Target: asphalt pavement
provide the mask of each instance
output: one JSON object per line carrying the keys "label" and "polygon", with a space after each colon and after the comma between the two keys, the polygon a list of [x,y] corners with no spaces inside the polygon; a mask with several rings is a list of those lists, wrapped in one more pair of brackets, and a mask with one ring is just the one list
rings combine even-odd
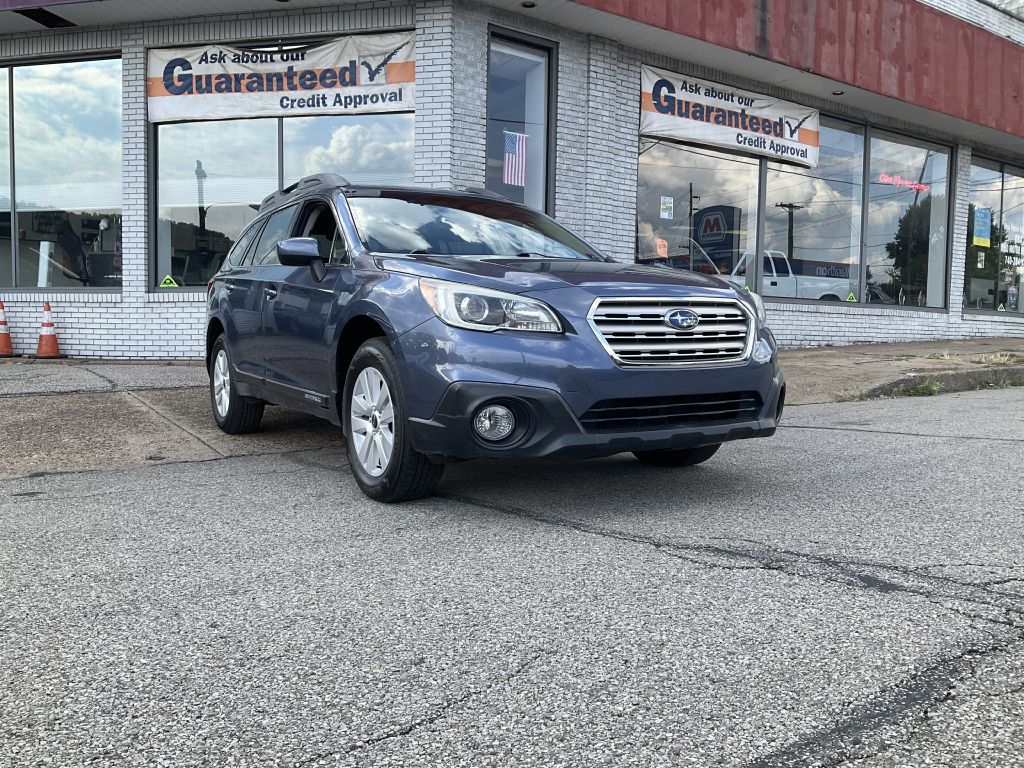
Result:
{"label": "asphalt pavement", "polygon": [[[118,415],[128,395],[151,398],[150,424],[177,423],[195,435],[193,447],[145,461],[111,451],[98,467],[42,474],[20,458],[0,481],[0,765],[556,766],[1024,766],[1024,490],[1024,389],[790,408],[776,437],[728,445],[706,465],[681,471],[647,467],[626,456],[587,462],[473,462],[450,466],[437,497],[396,507],[366,501],[350,478],[335,430],[276,409],[268,434],[246,437],[237,453],[200,427],[200,390],[117,391],[75,395]],[[66,397],[8,390],[0,418],[5,427],[35,407],[38,435],[67,431],[52,409]]]}

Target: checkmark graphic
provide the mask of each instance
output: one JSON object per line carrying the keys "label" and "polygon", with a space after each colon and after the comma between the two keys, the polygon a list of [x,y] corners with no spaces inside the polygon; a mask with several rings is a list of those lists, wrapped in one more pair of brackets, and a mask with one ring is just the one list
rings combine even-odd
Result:
{"label": "checkmark graphic", "polygon": [[799,129],[810,117],[810,114],[800,121],[794,126],[788,119],[785,121],[790,134],[790,138],[794,137]]}
{"label": "checkmark graphic", "polygon": [[360,62],[366,68],[368,75],[369,82],[374,82],[376,78],[385,68],[390,61],[409,43],[406,41],[392,51],[375,67],[371,66],[369,62],[365,61]]}

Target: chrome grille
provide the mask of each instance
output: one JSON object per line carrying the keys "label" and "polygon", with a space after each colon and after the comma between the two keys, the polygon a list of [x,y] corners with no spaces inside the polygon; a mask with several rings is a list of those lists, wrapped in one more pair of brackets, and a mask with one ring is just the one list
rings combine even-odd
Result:
{"label": "chrome grille", "polygon": [[[622,365],[676,365],[702,363],[706,364],[738,362],[746,358],[753,340],[753,319],[738,300],[709,298],[634,298],[601,298],[596,301],[589,314],[591,324],[613,358]],[[699,318],[698,326],[689,330],[678,330],[664,323],[665,314],[676,309],[692,310]]]}

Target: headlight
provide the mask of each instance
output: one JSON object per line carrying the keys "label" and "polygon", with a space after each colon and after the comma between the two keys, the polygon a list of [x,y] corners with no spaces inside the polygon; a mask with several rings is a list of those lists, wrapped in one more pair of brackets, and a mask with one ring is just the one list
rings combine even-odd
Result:
{"label": "headlight", "polygon": [[440,320],[450,325],[474,330],[491,331],[501,329],[558,333],[562,332],[562,327],[553,310],[543,302],[516,295],[468,285],[424,278],[418,283],[424,299]]}
{"label": "headlight", "polygon": [[757,322],[759,328],[767,328],[767,317],[764,303],[760,295],[751,291],[747,291],[755,306]]}

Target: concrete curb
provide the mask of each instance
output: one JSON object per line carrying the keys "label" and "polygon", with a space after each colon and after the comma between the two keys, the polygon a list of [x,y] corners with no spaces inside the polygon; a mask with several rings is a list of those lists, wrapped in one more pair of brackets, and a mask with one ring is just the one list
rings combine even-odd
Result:
{"label": "concrete curb", "polygon": [[928,393],[916,393],[910,391],[929,381],[938,385],[938,391],[931,394],[971,391],[982,389],[1024,386],[1024,366],[1006,366],[995,368],[982,368],[977,370],[918,373],[908,374],[894,381],[873,388],[859,396],[864,399],[875,399],[889,397],[909,396]]}

